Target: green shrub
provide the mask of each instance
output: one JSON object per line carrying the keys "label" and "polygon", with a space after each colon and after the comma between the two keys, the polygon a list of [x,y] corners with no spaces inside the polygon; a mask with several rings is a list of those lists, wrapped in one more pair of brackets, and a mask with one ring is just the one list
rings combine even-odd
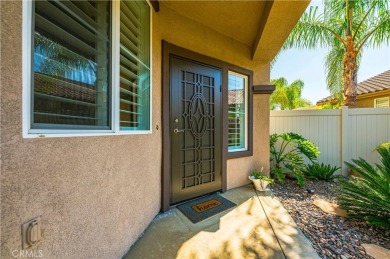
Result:
{"label": "green shrub", "polygon": [[[313,163],[315,163],[320,152],[316,146],[310,141],[304,138],[300,135],[295,133],[289,132],[291,133],[273,134],[270,137],[270,152],[271,154],[270,159],[274,164],[272,168],[271,167],[271,172],[275,177],[278,181],[283,182],[285,177],[283,173],[283,169],[287,169],[292,172],[297,179],[300,186],[304,186],[305,182],[303,173],[302,173],[305,168],[304,157],[306,157]],[[276,144],[280,138],[281,142],[280,146]]]}
{"label": "green shrub", "polygon": [[311,179],[324,180],[328,181],[335,178],[334,173],[341,168],[336,166],[332,167],[331,165],[326,165],[322,163],[321,164],[317,163],[313,163],[313,164],[306,165],[306,169],[303,171],[306,177],[310,178]]}
{"label": "green shrub", "polygon": [[273,171],[275,177],[279,182],[284,183],[285,179],[285,174],[283,172],[281,168],[277,168],[275,167]]}
{"label": "green shrub", "polygon": [[302,172],[297,172],[298,173],[295,173],[296,178],[297,176],[297,182],[298,186],[302,187],[305,186],[306,182],[304,175]]}
{"label": "green shrub", "polygon": [[376,168],[368,163],[368,162],[361,158],[355,160],[351,163],[345,162],[346,165],[357,173],[359,177],[350,176],[349,178],[341,177],[335,180],[339,183],[339,188],[335,190],[340,194],[340,198],[338,198],[338,202],[343,209],[348,210],[349,216],[360,219],[364,219],[370,224],[388,228],[390,229],[390,147],[377,148],[381,158],[381,164],[376,164]]}

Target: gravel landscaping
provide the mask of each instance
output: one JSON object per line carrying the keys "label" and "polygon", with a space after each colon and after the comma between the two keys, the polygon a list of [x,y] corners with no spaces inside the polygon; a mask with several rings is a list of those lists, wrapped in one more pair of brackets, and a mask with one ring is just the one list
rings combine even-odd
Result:
{"label": "gravel landscaping", "polygon": [[[390,230],[379,229],[353,219],[345,218],[325,213],[313,204],[314,199],[323,199],[334,203],[336,195],[331,189],[336,187],[335,182],[317,181],[308,180],[306,186],[302,188],[298,186],[296,180],[287,179],[283,185],[278,183],[272,188],[275,195],[291,215],[298,226],[304,234],[312,243],[320,257],[325,258],[373,258],[367,255],[361,244],[364,243],[379,245],[390,250]],[[313,189],[313,193],[308,192]]]}

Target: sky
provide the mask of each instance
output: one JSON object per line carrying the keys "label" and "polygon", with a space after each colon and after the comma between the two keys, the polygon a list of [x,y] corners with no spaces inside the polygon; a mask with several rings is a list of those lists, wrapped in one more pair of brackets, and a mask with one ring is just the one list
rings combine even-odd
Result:
{"label": "sky", "polygon": [[[302,95],[303,98],[308,99],[314,104],[321,99],[330,95],[329,90],[327,90],[325,73],[324,60],[328,50],[324,48],[317,48],[316,50],[294,49],[286,50],[280,54],[271,71],[271,79],[276,79],[282,77],[286,78],[290,84],[297,79],[304,81],[304,87]],[[390,46],[383,45],[378,48],[366,48],[364,49],[358,73],[358,83],[365,80],[390,69]],[[318,5],[322,5],[322,1],[313,1],[309,6]]]}

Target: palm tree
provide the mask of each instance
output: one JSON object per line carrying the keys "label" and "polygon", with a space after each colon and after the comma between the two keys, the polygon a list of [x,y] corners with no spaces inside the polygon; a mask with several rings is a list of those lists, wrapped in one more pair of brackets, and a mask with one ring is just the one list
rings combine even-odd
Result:
{"label": "palm tree", "polygon": [[304,86],[304,82],[300,80],[296,80],[289,85],[287,80],[282,77],[278,79],[271,80],[271,83],[277,87],[273,93],[270,98],[270,104],[272,110],[279,106],[283,110],[287,109],[291,110],[297,108],[311,105],[310,101],[305,99],[301,98],[302,90]]}
{"label": "palm tree", "polygon": [[36,64],[40,72],[55,76],[65,77],[66,73],[76,70],[95,71],[96,69],[96,64],[91,60],[84,57],[78,54],[63,46],[59,43],[49,39],[37,32],[35,32],[34,43],[36,52],[44,56],[46,58],[40,63]]}
{"label": "palm tree", "polygon": [[324,3],[324,13],[318,13],[318,7],[310,7],[304,14],[298,22],[287,39],[282,49],[293,48],[291,47],[313,49],[319,46],[324,47],[329,47],[330,50],[325,59],[327,85],[333,94],[343,92],[344,100],[344,104],[354,109],[357,104],[356,99],[357,73],[363,49],[367,47],[376,47],[383,43],[388,44],[390,41],[390,13],[388,0],[326,0]]}

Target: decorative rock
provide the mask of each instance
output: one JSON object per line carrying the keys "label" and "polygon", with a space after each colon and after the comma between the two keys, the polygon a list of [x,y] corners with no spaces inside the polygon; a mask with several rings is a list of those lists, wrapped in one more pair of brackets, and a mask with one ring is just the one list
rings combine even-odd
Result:
{"label": "decorative rock", "polygon": [[366,251],[366,253],[376,259],[379,259],[390,258],[390,250],[384,248],[380,246],[373,244],[365,244],[363,243],[362,245]]}
{"label": "decorative rock", "polygon": [[331,214],[343,217],[347,217],[347,213],[346,211],[341,209],[337,204],[328,202],[324,200],[320,199],[316,199],[318,200],[314,200],[313,203],[315,205],[325,212]]}
{"label": "decorative rock", "polygon": [[[373,259],[373,257],[369,256],[361,245],[361,243],[370,243],[382,246],[387,249],[390,249],[390,230],[385,230],[369,225],[365,222],[350,218],[337,217],[331,214],[324,214],[321,209],[313,205],[313,201],[317,199],[322,199],[334,203],[337,196],[333,189],[337,184],[330,182],[308,180],[305,190],[298,186],[295,180],[286,179],[284,184],[276,184],[273,188],[274,197],[280,200],[304,234],[312,243],[314,248],[321,258],[328,259],[335,258],[340,259]],[[314,190],[314,194],[308,194],[307,189]]]}

